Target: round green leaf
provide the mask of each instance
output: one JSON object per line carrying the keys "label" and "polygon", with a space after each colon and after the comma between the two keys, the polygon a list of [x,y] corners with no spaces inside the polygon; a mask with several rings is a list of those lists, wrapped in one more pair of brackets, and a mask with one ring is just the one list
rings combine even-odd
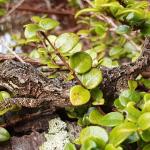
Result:
{"label": "round green leaf", "polygon": [[100,125],[105,126],[111,127],[116,126],[120,124],[124,121],[124,118],[122,114],[118,112],[112,112],[110,113],[109,113],[102,117],[100,121]]}
{"label": "round green leaf", "polygon": [[97,109],[93,109],[89,114],[88,120],[89,118],[90,123],[94,124],[98,124],[99,126],[100,122],[100,121],[102,117],[102,116],[98,110]]}
{"label": "round green leaf", "polygon": [[119,34],[125,34],[129,32],[130,30],[129,26],[125,25],[121,25],[117,27],[116,32]]}
{"label": "round green leaf", "polygon": [[49,30],[54,28],[58,26],[59,24],[59,22],[55,20],[48,18],[42,18],[39,23],[39,26],[45,30]]}
{"label": "round green leaf", "polygon": [[11,97],[9,93],[5,91],[0,91],[0,101],[5,100],[3,99],[10,98]]}
{"label": "round green leaf", "polygon": [[76,150],[76,149],[75,145],[71,143],[67,143],[64,148],[64,150]]}
{"label": "round green leaf", "polygon": [[59,35],[55,42],[55,47],[61,51],[63,53],[69,52],[71,50],[78,44],[79,40],[79,38],[76,34],[72,33],[63,33],[65,34],[61,34],[60,37]]}
{"label": "round green leaf", "polygon": [[37,31],[40,31],[41,29],[38,25],[34,24],[29,24],[25,26],[25,32],[24,33],[26,38],[31,38],[36,37],[37,33]]}
{"label": "round green leaf", "polygon": [[150,144],[147,144],[147,146],[146,144],[142,150],[150,150]]}
{"label": "round green leaf", "polygon": [[117,146],[119,145],[125,140],[134,132],[138,129],[137,128],[135,124],[128,122],[124,122],[126,123],[123,123],[118,126],[115,127],[115,129],[114,127],[110,133],[110,139],[109,137],[110,141],[109,139],[110,144],[114,144],[112,145]]}
{"label": "round green leaf", "polygon": [[102,148],[104,148],[104,147],[108,140],[108,135],[106,131],[104,131],[106,130],[98,126],[90,126],[85,128],[81,131],[80,136],[80,140],[81,144],[84,144],[85,141],[90,139],[92,140]]}
{"label": "round green leaf", "polygon": [[10,135],[8,131],[4,128],[0,127],[0,142],[2,142],[6,141],[10,139]]}
{"label": "round green leaf", "polygon": [[86,89],[84,88],[80,85],[75,85],[77,86],[73,86],[70,90],[70,100],[72,104],[72,105],[76,106],[85,104],[86,103],[90,100],[90,92]]}
{"label": "round green leaf", "polygon": [[143,141],[148,142],[150,142],[150,129],[142,131],[141,135],[140,135]]}
{"label": "round green leaf", "polygon": [[132,101],[137,103],[140,99],[141,97],[140,93],[136,92],[138,91],[131,90],[127,89],[129,90],[125,90],[120,94],[119,98],[119,102],[120,100],[121,105],[125,107],[126,106],[128,102]]}
{"label": "round green leaf", "polygon": [[97,148],[97,144],[92,140],[91,139],[87,139],[82,145],[80,150],[87,150],[96,149]]}
{"label": "round green leaf", "polygon": [[88,54],[84,52],[78,52],[74,54],[70,57],[69,64],[70,62],[70,67],[76,71],[76,72],[81,74],[87,72],[92,66],[92,59],[89,54]]}
{"label": "round green leaf", "polygon": [[102,79],[102,73],[99,69],[95,68],[93,68],[88,72],[79,76],[79,78],[84,86],[88,89],[94,89],[96,87],[101,83]]}
{"label": "round green leaf", "polygon": [[150,118],[150,112],[147,112],[143,114],[139,117],[137,124],[138,122],[139,127],[143,130],[145,130],[149,128],[150,128],[150,120],[149,122]]}
{"label": "round green leaf", "polygon": [[105,101],[103,98],[103,94],[101,90],[97,87],[97,88],[91,90],[91,96],[93,101],[92,104],[95,105],[103,105]]}

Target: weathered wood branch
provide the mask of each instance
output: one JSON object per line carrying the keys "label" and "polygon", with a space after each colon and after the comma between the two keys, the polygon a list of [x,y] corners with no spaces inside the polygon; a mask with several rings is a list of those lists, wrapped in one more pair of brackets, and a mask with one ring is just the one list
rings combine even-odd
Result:
{"label": "weathered wood branch", "polygon": [[[76,81],[65,82],[62,78],[60,73],[59,78],[49,79],[43,76],[44,75],[31,65],[27,63],[25,64],[18,62],[9,60],[0,64],[0,86],[5,88],[14,94],[14,98],[8,99],[0,103],[0,110],[9,107],[13,104],[15,104],[27,107],[38,107],[41,103],[46,102],[50,104],[52,113],[58,107],[63,107],[70,106],[69,97],[69,90],[71,86],[76,84]],[[129,64],[114,68],[110,69],[106,68],[100,68],[103,72],[103,81],[100,86],[100,88],[103,92],[106,100],[113,100],[118,94],[120,90],[127,87],[127,83],[129,79],[134,79],[146,69],[150,64],[150,40],[148,37],[145,41],[143,52],[137,61]]]}

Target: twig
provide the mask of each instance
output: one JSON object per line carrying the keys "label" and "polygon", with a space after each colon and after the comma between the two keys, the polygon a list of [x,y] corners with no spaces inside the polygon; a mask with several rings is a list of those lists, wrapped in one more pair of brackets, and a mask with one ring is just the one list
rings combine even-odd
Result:
{"label": "twig", "polygon": [[[96,15],[98,14],[94,15],[100,20],[101,20],[108,23],[108,24],[112,26],[113,29],[111,31],[115,32],[115,31],[117,28],[118,27],[112,19],[106,16],[101,14],[102,15]],[[123,34],[123,35],[126,39],[128,41],[139,51],[141,51],[141,47],[139,46],[132,40],[131,39],[127,34]],[[88,0],[84,0],[91,6],[94,7],[92,3],[90,3],[92,2]]]}
{"label": "twig", "polygon": [[[114,23],[112,19],[106,16],[102,15],[98,16],[100,15],[96,15],[97,18],[106,22],[112,26],[113,28],[114,29],[110,31],[115,31],[116,30],[118,26]],[[139,46],[132,40],[131,39],[127,34],[123,34],[123,35],[126,39],[127,40],[139,51],[141,51],[141,47]]]}
{"label": "twig", "polygon": [[3,39],[0,39],[0,43],[6,48],[10,51],[9,52],[13,54],[20,62],[25,63],[23,59],[12,50],[6,43]]}
{"label": "twig", "polygon": [[[61,15],[70,15],[74,16],[75,12],[74,14],[74,11],[70,10],[62,10],[52,9],[48,10],[42,9],[38,9],[31,7],[25,7],[19,6],[21,7],[18,7],[14,10],[19,11],[24,11],[36,13],[50,14]],[[10,9],[14,7],[15,6],[9,5],[8,8]],[[0,8],[4,8],[6,7],[2,7]]]}
{"label": "twig", "polygon": [[2,21],[6,19],[4,18],[6,18],[14,12],[18,7],[22,5],[22,3],[26,0],[22,0],[18,2],[17,3],[17,4],[13,6],[9,12],[1,18],[1,22],[4,22]]}
{"label": "twig", "polygon": [[40,33],[44,38],[51,46],[54,50],[55,54],[59,57],[64,64],[73,75],[78,82],[78,83],[84,87],[80,80],[78,78],[75,72],[69,65],[66,61],[64,57],[63,57],[59,51],[51,42],[47,37],[44,32],[40,32]]}

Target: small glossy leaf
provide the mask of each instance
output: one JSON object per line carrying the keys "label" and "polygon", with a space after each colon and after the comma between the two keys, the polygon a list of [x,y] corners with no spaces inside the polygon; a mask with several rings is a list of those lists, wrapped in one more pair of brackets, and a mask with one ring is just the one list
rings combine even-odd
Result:
{"label": "small glossy leaf", "polygon": [[100,11],[96,8],[86,8],[81,10],[76,13],[75,18],[76,18],[82,14],[85,13],[92,12],[96,12]]}
{"label": "small glossy leaf", "polygon": [[150,150],[150,144],[147,144],[147,146],[146,144],[142,150]]}
{"label": "small glossy leaf", "polygon": [[128,142],[126,143],[134,143],[140,140],[139,134],[136,132],[134,132],[134,133],[130,135],[126,141]]}
{"label": "small glossy leaf", "polygon": [[54,28],[58,26],[59,24],[59,22],[55,20],[48,18],[41,18],[40,23],[39,21],[39,26],[45,30],[49,30]]}
{"label": "small glossy leaf", "polygon": [[114,127],[110,133],[110,140],[109,142],[115,146],[118,146],[119,145],[128,138],[131,134],[137,130],[137,128],[135,124],[128,122],[124,122],[126,123],[123,123],[118,126],[115,127],[115,129]]}
{"label": "small glossy leaf", "polygon": [[113,112],[109,113],[102,117],[100,121],[100,125],[105,126],[111,127],[116,126],[122,123],[123,123],[124,119],[123,115],[121,113],[117,112]]}
{"label": "small glossy leaf", "polygon": [[130,90],[135,90],[136,89],[138,85],[136,81],[130,80],[128,80],[128,85]]}
{"label": "small glossy leaf", "polygon": [[40,55],[37,50],[33,50],[29,55],[30,58],[35,59],[39,59],[40,57]]}
{"label": "small glossy leaf", "polygon": [[86,89],[79,85],[75,85],[77,86],[73,86],[70,90],[70,100],[72,104],[72,105],[76,106],[85,104],[86,103],[90,100],[90,92]]}
{"label": "small glossy leaf", "polygon": [[8,141],[10,139],[10,135],[8,131],[4,128],[0,127],[0,142]]}
{"label": "small glossy leaf", "polygon": [[149,122],[150,118],[150,112],[145,112],[147,113],[142,114],[139,118],[137,122],[139,126],[142,130],[146,130],[146,129],[150,128],[150,120]]}
{"label": "small glossy leaf", "polygon": [[82,145],[80,150],[89,150],[97,148],[97,146],[96,142],[92,141],[94,140],[88,139],[87,139]]}
{"label": "small glossy leaf", "polygon": [[2,101],[7,98],[10,98],[11,97],[9,93],[5,91],[0,91],[0,101]]}
{"label": "small glossy leaf", "polygon": [[88,72],[79,76],[79,78],[84,86],[88,89],[93,89],[97,87],[102,81],[102,73],[99,69],[95,68],[93,68]]}
{"label": "small glossy leaf", "polygon": [[32,38],[36,37],[37,33],[37,31],[40,31],[41,29],[38,25],[34,24],[29,24],[25,26],[25,33],[24,33],[26,38],[29,39],[27,38]]}
{"label": "small glossy leaf", "polygon": [[67,143],[64,148],[64,150],[76,150],[76,149],[75,145],[71,143]]}
{"label": "small glossy leaf", "polygon": [[58,36],[55,42],[55,47],[61,51],[63,53],[69,52],[71,50],[78,44],[79,40],[79,38],[76,34],[72,33],[63,33],[65,34],[60,34],[62,35]]}
{"label": "small glossy leaf", "polygon": [[117,147],[117,148],[113,146],[115,145],[111,144],[107,144],[105,148],[105,150],[123,150],[121,147]]}
{"label": "small glossy leaf", "polygon": [[103,105],[105,101],[103,98],[103,94],[101,90],[98,88],[94,88],[96,89],[91,90],[91,96],[93,101],[92,104],[95,105]]}
{"label": "small glossy leaf", "polygon": [[133,122],[137,122],[137,120],[140,116],[141,114],[140,110],[139,110],[133,106],[136,104],[133,102],[129,102],[126,107],[123,111],[126,112],[127,116],[126,117],[127,120]]}
{"label": "small glossy leaf", "polygon": [[143,141],[148,142],[150,142],[150,129],[142,131],[140,135]]}
{"label": "small glossy leaf", "polygon": [[125,25],[121,25],[116,28],[116,32],[119,34],[125,34],[129,32],[130,30],[129,26]]}
{"label": "small glossy leaf", "polygon": [[93,109],[89,114],[88,120],[89,118],[90,123],[99,125],[100,123],[100,119],[101,121],[102,116],[98,110],[97,109]]}
{"label": "small glossy leaf", "polygon": [[92,140],[102,148],[104,148],[105,145],[108,140],[108,135],[106,131],[104,131],[106,130],[98,126],[90,126],[85,128],[81,131],[80,136],[80,141],[82,145],[86,140],[92,139],[90,140]]}
{"label": "small glossy leaf", "polygon": [[70,57],[69,64],[70,62],[70,67],[76,71],[76,72],[81,74],[87,72],[90,68],[91,70],[92,64],[92,59],[89,54],[88,54],[84,52],[78,52],[74,54]]}
{"label": "small glossy leaf", "polygon": [[141,94],[136,91],[132,90],[125,90],[120,94],[119,98],[119,102],[120,100],[121,105],[125,107],[126,106],[128,102],[132,101],[136,103],[140,100],[141,96],[139,95]]}

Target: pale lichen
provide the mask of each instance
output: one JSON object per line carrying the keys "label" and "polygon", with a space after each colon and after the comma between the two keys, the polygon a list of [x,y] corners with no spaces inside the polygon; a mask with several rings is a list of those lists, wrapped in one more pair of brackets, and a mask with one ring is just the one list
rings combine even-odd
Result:
{"label": "pale lichen", "polygon": [[49,128],[48,133],[45,134],[46,142],[44,142],[42,146],[38,149],[43,150],[64,150],[64,148],[65,144],[69,142],[70,141],[74,140],[75,136],[76,133],[72,133],[75,132],[74,125],[69,125],[71,124],[66,123],[63,121],[58,117],[56,118],[55,118],[49,121]]}

